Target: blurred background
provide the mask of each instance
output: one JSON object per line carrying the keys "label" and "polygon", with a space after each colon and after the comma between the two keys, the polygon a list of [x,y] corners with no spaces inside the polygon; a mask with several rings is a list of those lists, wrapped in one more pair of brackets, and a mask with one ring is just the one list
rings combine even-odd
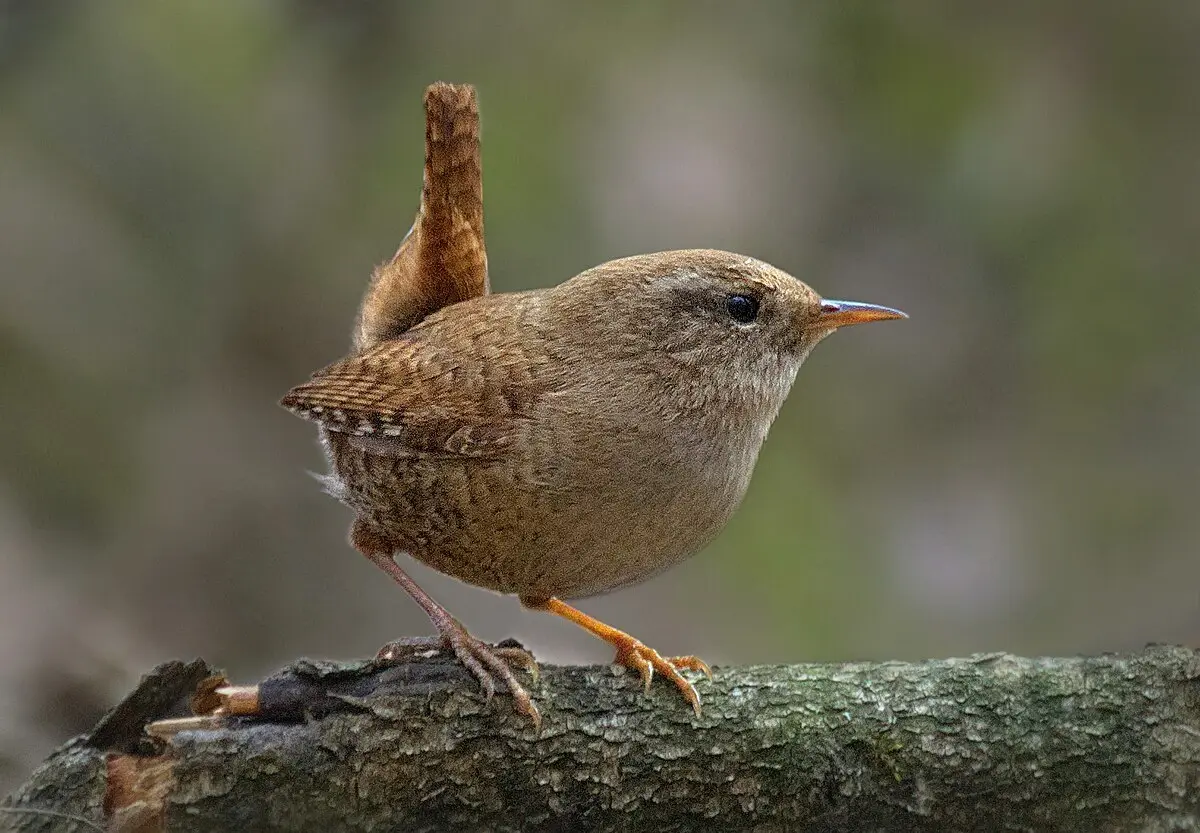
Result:
{"label": "blurred background", "polygon": [[[0,655],[0,793],[14,787],[53,746],[87,727],[157,661],[201,655],[247,683],[297,656],[365,657],[393,636],[431,632],[419,608],[344,541],[351,516],[305,473],[325,468],[312,427],[275,406],[283,392],[347,350],[351,321],[371,267],[393,253],[417,207],[422,171],[424,85],[437,79],[477,84],[482,108],[487,240],[495,290],[549,285],[614,256],[682,247],[718,247],[754,255],[797,275],[828,296],[900,306],[912,320],[840,333],[814,352],[767,443],[743,509],[710,549],[655,580],[581,605],[666,653],[696,653],[719,663],[911,659],[995,650],[1062,655],[1200,640],[1200,275],[1200,4],[1036,2],[555,4],[551,2],[399,4],[295,0],[96,3],[0,1]],[[486,640],[515,635],[547,662],[608,662],[610,649],[569,624],[408,564],[422,584]]]}

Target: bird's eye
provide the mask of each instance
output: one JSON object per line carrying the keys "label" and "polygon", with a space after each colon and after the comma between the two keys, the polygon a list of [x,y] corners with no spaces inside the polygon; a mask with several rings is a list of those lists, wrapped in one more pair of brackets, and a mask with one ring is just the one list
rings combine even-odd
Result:
{"label": "bird's eye", "polygon": [[759,300],[747,295],[735,294],[728,297],[726,303],[728,313],[735,321],[741,324],[748,324],[755,320],[759,311]]}

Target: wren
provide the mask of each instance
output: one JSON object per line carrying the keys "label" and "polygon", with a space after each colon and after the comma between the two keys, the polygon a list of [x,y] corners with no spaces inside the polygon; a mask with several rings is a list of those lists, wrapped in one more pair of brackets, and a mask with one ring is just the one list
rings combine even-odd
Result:
{"label": "wren", "polygon": [[551,288],[488,295],[476,103],[473,89],[437,83],[426,92],[427,129],[425,183],[416,223],[393,259],[377,269],[361,308],[352,355],[319,371],[284,397],[282,405],[317,424],[331,467],[325,487],[355,511],[351,543],[407,590],[433,621],[438,637],[400,640],[381,649],[380,657],[396,657],[413,646],[448,647],[473,672],[490,699],[498,679],[509,689],[518,710],[539,721],[537,709],[509,663],[537,669],[522,649],[492,647],[474,637],[400,568],[393,556],[404,552],[440,572],[494,592],[516,595],[525,606],[562,615],[615,646],[617,662],[639,671],[647,688],[656,672],[672,681],[699,715],[701,698],[680,670],[710,671],[696,657],[667,657],[562,601],[604,593],[645,580],[698,552],[720,532],[746,493],[757,456],[804,360],[817,343],[842,326],[906,316],[888,307],[824,299],[801,281],[755,258],[716,250],[671,251],[624,258],[599,265]]}

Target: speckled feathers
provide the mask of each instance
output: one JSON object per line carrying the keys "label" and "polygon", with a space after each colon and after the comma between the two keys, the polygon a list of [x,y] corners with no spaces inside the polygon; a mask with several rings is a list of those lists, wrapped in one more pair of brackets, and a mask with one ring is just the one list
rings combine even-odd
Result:
{"label": "speckled feathers", "polygon": [[501,679],[521,711],[538,720],[537,708],[498,653],[475,638],[406,574],[393,558],[402,551],[445,574],[497,592],[517,594],[525,605],[562,615],[614,645],[617,661],[639,671],[648,687],[652,673],[672,681],[699,714],[700,698],[679,669],[708,670],[694,657],[668,658],[560,601],[609,591],[647,579],[699,551],[721,531],[746,492],[760,448],[811,347],[839,326],[903,314],[869,305],[824,301],[805,284],[759,260],[717,250],[689,250],[634,256],[599,265],[549,289],[490,295],[484,244],[478,114],[473,89],[437,83],[427,90],[425,181],[418,218],[394,257],[376,269],[359,311],[351,355],[323,369],[285,395],[282,405],[317,424],[331,471],[322,479],[328,491],[355,510],[350,543],[405,589],[429,615],[445,647],[451,648],[490,694]]}
{"label": "speckled feathers", "polygon": [[316,372],[311,380],[291,390],[281,403],[284,407],[333,431],[353,437],[371,437],[379,442],[359,446],[390,456],[435,455],[494,456],[510,445],[517,430],[517,420],[527,417],[531,406],[546,388],[535,376],[546,359],[522,349],[513,327],[521,314],[520,305],[496,304],[493,295],[448,314],[439,313],[405,336],[383,342]]}

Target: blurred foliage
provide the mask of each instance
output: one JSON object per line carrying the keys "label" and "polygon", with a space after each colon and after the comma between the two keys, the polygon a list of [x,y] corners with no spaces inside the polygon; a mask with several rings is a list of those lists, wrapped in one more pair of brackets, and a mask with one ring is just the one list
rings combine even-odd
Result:
{"label": "blurred foliage", "polygon": [[[372,265],[392,253],[416,209],[422,172],[422,87],[436,79],[476,83],[482,100],[489,259],[497,291],[555,283],[599,261],[639,251],[711,245],[773,261],[831,295],[901,306],[912,321],[838,335],[811,358],[766,447],[746,505],[711,550],[655,581],[584,605],[664,650],[738,662],[946,654],[995,649],[1064,653],[1197,639],[1200,440],[1200,96],[1200,5],[1185,3],[903,3],[399,4],[290,0],[96,3],[7,0],[0,7],[0,406],[6,438],[0,449],[0,667],[0,779],[13,775],[105,701],[79,697],[80,677],[135,674],[159,658],[200,654],[248,677],[298,654],[362,655],[397,633],[428,630],[420,612],[344,544],[348,516],[302,472],[323,467],[310,428],[273,405],[283,391],[347,349],[350,320]],[[601,660],[604,649],[562,625],[417,569],[420,579],[485,638],[515,633],[548,658]]]}

